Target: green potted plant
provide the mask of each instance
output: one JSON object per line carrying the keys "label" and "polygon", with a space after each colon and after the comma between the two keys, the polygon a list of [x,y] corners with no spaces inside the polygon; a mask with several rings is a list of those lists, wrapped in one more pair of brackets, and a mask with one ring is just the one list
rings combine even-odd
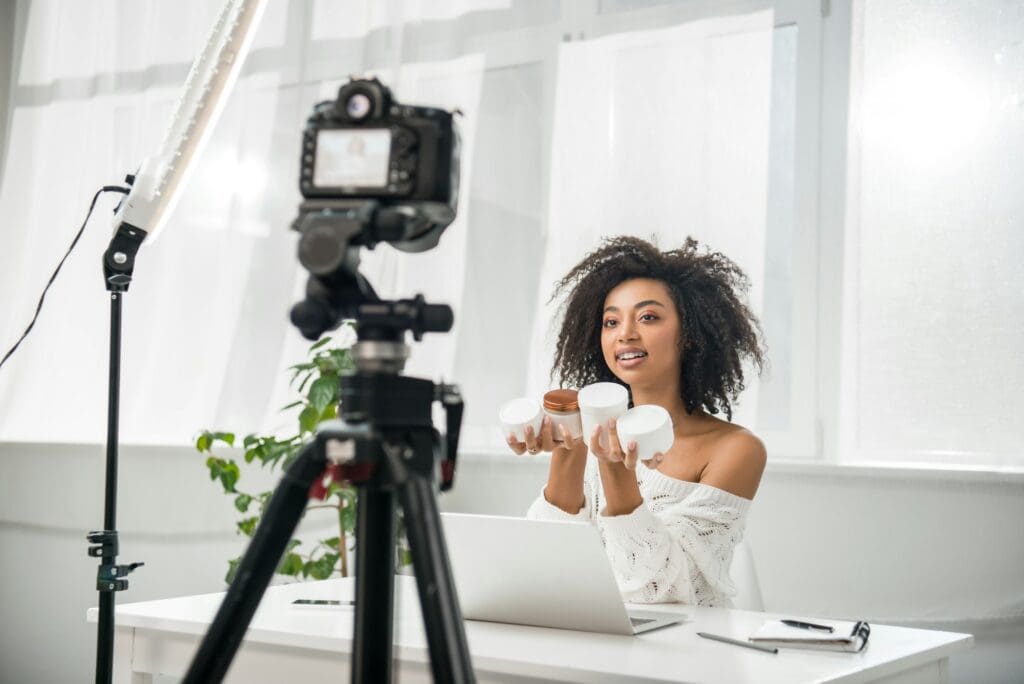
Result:
{"label": "green potted plant", "polygon": [[[354,367],[349,351],[350,344],[329,346],[333,338],[325,337],[309,347],[307,361],[291,366],[292,376],[290,384],[301,397],[280,410],[287,411],[297,410],[297,432],[284,438],[273,435],[247,434],[242,441],[243,463],[214,452],[218,443],[234,448],[236,439],[233,432],[203,430],[196,438],[195,447],[205,458],[210,480],[219,483],[225,494],[231,497],[240,517],[236,524],[238,532],[252,538],[273,491],[249,491],[241,485],[243,471],[259,463],[260,467],[284,470],[311,438],[320,422],[337,417],[341,375]],[[337,574],[343,577],[350,575],[349,554],[353,550],[356,519],[356,489],[346,483],[331,482],[323,503],[312,503],[306,511],[324,511],[336,517],[338,534],[309,544],[298,538],[292,539],[276,571],[280,575],[301,578],[325,579]],[[400,543],[397,560],[401,567],[412,562],[404,543]],[[230,584],[240,561],[240,557],[229,560],[225,580]],[[349,321],[344,324],[354,329],[353,323]]]}

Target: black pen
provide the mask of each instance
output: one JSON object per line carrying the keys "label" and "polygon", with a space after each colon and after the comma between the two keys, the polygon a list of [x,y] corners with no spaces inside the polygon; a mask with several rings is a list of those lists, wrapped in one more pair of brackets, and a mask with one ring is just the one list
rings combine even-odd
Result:
{"label": "black pen", "polygon": [[783,618],[782,623],[792,627],[806,629],[815,629],[830,632],[834,632],[834,628],[830,626],[804,622],[796,620],[784,619]]}
{"label": "black pen", "polygon": [[298,606],[355,606],[355,600],[343,600],[321,599],[294,599],[291,604]]}
{"label": "black pen", "polygon": [[719,641],[725,643],[757,650],[777,654],[778,648],[767,646],[746,641],[741,641],[718,635],[707,633],[697,632],[698,636],[709,639]]}

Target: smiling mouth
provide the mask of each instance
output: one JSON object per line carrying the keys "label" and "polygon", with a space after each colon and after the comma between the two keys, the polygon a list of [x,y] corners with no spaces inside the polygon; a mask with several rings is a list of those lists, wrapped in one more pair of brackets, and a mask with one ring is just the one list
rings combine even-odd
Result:
{"label": "smiling mouth", "polygon": [[624,368],[631,368],[639,365],[648,358],[646,352],[636,356],[627,353],[626,358],[616,357],[617,364]]}

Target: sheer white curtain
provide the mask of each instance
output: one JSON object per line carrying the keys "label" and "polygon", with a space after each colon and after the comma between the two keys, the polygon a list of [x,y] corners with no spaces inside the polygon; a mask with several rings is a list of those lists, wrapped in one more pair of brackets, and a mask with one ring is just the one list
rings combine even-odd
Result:
{"label": "sheer white curtain", "polygon": [[[671,28],[636,32],[561,46],[552,151],[552,187],[529,375],[531,395],[544,393],[557,336],[555,312],[559,302],[548,303],[553,284],[606,236],[628,234],[655,241],[663,250],[680,247],[688,234],[736,261],[752,281],[748,300],[754,313],[761,315],[764,277],[772,50],[772,12],[762,12],[743,16],[703,20]],[[733,416],[738,422],[756,425],[758,381],[753,377]]]}
{"label": "sheer white curtain", "polygon": [[[462,446],[473,451],[506,450],[494,424],[498,407],[507,398],[545,390],[551,359],[546,331],[554,322],[546,303],[555,279],[607,234],[655,235],[663,248],[674,247],[689,233],[737,260],[753,280],[752,306],[760,312],[763,300],[772,53],[772,13],[739,14],[694,22],[650,18],[651,30],[574,42],[586,22],[575,4],[490,2],[270,2],[259,35],[226,112],[168,228],[153,245],[143,245],[125,307],[122,438],[133,443],[184,443],[200,428],[283,429],[290,419],[276,410],[291,400],[284,368],[303,359],[307,344],[287,323],[287,312],[303,287],[290,225],[298,205],[297,166],[301,128],[310,109],[353,73],[378,73],[404,101],[462,109],[462,187],[458,218],[431,252],[409,256],[383,245],[363,255],[363,271],[385,298],[424,296],[455,309],[455,329],[413,344],[408,374],[459,383],[467,400]],[[78,5],[38,2],[18,6],[30,13],[22,66],[14,84],[13,121],[0,197],[0,295],[8,307],[0,332],[8,347],[26,325],[43,284],[71,238],[92,190],[130,170],[154,147],[217,5],[196,1],[173,6],[156,1]],[[0,440],[104,441],[108,307],[98,259],[110,240],[107,199],[49,296],[36,330],[0,374]],[[756,387],[744,396],[737,419],[756,427]]]}
{"label": "sheer white curtain", "polygon": [[[307,343],[291,328],[286,314],[305,278],[295,259],[295,234],[287,230],[299,202],[297,164],[301,130],[312,103],[335,94],[337,83],[348,74],[399,68],[393,84],[399,99],[473,110],[479,98],[481,60],[472,58],[403,65],[399,44],[369,49],[365,28],[354,43],[362,57],[334,65],[330,87],[303,78],[312,25],[322,33],[332,24],[315,15],[312,5],[271,0],[242,76],[167,229],[139,252],[133,285],[125,298],[122,370],[121,440],[131,443],[185,443],[200,428],[216,426],[244,431],[276,427],[284,420],[276,408],[289,401],[285,367],[302,360]],[[0,292],[6,307],[0,330],[5,351],[29,322],[39,293],[76,230],[92,192],[101,185],[118,181],[158,144],[189,67],[219,7],[204,1],[173,4],[153,2],[71,4],[40,1],[18,5],[28,16],[21,66],[14,78],[10,140],[0,196]],[[102,442],[105,436],[109,309],[99,258],[110,239],[109,217],[114,198],[99,204],[89,228],[49,294],[36,328],[0,373],[0,440]],[[452,225],[432,259],[463,263],[464,226]],[[401,296],[420,267],[409,257],[381,287],[384,296]],[[441,301],[456,300],[462,284],[457,277],[434,278],[429,295]],[[400,27],[403,16],[424,16],[420,3],[390,3],[388,20]],[[439,335],[432,355],[440,361],[430,374],[451,374],[451,351]],[[463,122],[464,153],[471,157],[474,121],[468,115]],[[377,3],[349,3],[347,10],[366,12]]]}

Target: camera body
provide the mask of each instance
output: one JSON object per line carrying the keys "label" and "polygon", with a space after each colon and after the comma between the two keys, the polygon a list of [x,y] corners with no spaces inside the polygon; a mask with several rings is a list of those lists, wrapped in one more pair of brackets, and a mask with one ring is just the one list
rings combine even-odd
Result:
{"label": "camera body", "polygon": [[304,131],[300,167],[300,191],[307,200],[324,199],[376,199],[383,205],[396,204],[436,203],[450,207],[453,217],[458,194],[459,164],[459,138],[452,113],[436,108],[401,104],[395,101],[389,89],[376,79],[352,79],[339,88],[337,99],[318,104],[309,117]]}
{"label": "camera body", "polygon": [[291,320],[308,339],[317,339],[349,317],[358,320],[360,337],[394,336],[396,330],[412,330],[418,340],[423,331],[447,331],[451,326],[450,316],[434,316],[436,307],[419,299],[383,303],[359,270],[360,248],[374,249],[380,242],[406,253],[421,253],[436,247],[444,231],[455,219],[458,203],[460,138],[453,113],[438,108],[400,104],[379,80],[354,78],[339,88],[337,99],[318,103],[308,118],[303,135],[299,185],[304,199],[292,227],[299,233],[298,260],[309,273],[305,299],[292,307]]}

